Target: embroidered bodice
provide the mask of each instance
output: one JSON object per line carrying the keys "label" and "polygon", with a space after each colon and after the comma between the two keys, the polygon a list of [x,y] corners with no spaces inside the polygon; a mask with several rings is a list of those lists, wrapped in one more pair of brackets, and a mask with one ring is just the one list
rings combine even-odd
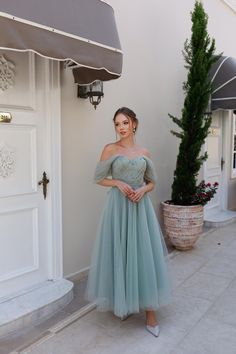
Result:
{"label": "embroidered bodice", "polygon": [[110,176],[114,179],[118,179],[125,182],[133,187],[141,186],[145,181],[149,181],[156,182],[156,175],[154,167],[152,161],[147,157],[142,155],[131,159],[123,155],[112,155],[109,159],[98,162],[95,172],[94,181],[98,182],[107,177]]}

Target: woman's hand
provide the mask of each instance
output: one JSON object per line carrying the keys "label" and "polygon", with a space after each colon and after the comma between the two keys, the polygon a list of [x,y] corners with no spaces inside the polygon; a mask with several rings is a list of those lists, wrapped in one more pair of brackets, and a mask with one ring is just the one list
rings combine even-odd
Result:
{"label": "woman's hand", "polygon": [[133,191],[135,192],[127,197],[131,200],[131,201],[136,203],[140,201],[146,192],[147,190],[146,191],[146,186],[143,186],[139,188]]}
{"label": "woman's hand", "polygon": [[116,182],[116,186],[121,192],[121,193],[129,198],[136,192],[126,183],[122,181],[118,180]]}

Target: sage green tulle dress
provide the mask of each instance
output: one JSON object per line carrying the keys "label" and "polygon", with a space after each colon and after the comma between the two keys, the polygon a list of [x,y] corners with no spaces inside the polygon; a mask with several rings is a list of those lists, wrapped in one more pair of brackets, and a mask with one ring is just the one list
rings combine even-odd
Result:
{"label": "sage green tulle dress", "polygon": [[[169,302],[171,290],[169,275],[167,268],[167,251],[161,230],[158,223],[151,200],[147,192],[137,204],[132,202],[120,192],[118,188],[112,187],[108,193],[92,254],[91,263],[85,295],[85,299],[97,303],[97,311],[112,311],[115,315],[122,317],[130,313],[136,313],[146,309],[157,310],[161,305]],[[96,168],[94,181],[97,182],[109,176],[124,181],[135,189],[140,187],[147,181],[157,181],[152,161],[145,156],[140,156],[130,159],[122,155],[115,155],[98,163]]]}

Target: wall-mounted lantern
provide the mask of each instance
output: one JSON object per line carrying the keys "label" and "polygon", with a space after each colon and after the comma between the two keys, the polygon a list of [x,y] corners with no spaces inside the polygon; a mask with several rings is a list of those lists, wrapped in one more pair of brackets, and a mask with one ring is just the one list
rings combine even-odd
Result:
{"label": "wall-mounted lantern", "polygon": [[95,80],[92,84],[86,85],[78,85],[78,90],[77,97],[87,99],[85,98],[89,98],[90,102],[94,107],[96,109],[98,104],[101,102],[101,98],[104,96],[103,89],[103,82],[99,80],[96,81]]}

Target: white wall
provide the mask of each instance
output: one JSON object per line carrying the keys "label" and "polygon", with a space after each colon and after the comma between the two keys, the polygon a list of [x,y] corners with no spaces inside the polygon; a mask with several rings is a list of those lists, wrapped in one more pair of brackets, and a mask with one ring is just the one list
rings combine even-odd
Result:
{"label": "white wall", "polygon": [[[92,179],[95,166],[104,145],[115,140],[115,136],[112,120],[115,110],[121,106],[128,106],[136,112],[140,122],[139,130],[137,136],[137,143],[146,147],[151,151],[159,179],[156,190],[152,193],[152,200],[160,218],[159,202],[170,198],[172,178],[175,165],[178,143],[178,139],[170,134],[170,129],[176,128],[168,117],[168,111],[176,116],[180,114],[183,102],[182,83],[185,78],[184,62],[181,53],[185,39],[190,36],[191,21],[190,12],[193,8],[194,0],[182,0],[178,2],[154,0],[148,0],[144,1],[110,0],[110,4],[114,7],[118,29],[124,53],[124,64],[121,78],[104,84],[105,97],[95,112],[89,101],[76,98],[76,88],[73,83],[72,72],[62,70],[62,146],[63,168],[63,221],[64,243],[64,274],[69,275],[89,267],[92,247],[94,240],[102,206],[105,200],[107,189],[93,184]],[[236,57],[236,47],[232,48],[232,33],[235,33],[236,14],[219,0],[208,0],[203,3],[209,15],[209,33],[215,37],[218,50]]]}

